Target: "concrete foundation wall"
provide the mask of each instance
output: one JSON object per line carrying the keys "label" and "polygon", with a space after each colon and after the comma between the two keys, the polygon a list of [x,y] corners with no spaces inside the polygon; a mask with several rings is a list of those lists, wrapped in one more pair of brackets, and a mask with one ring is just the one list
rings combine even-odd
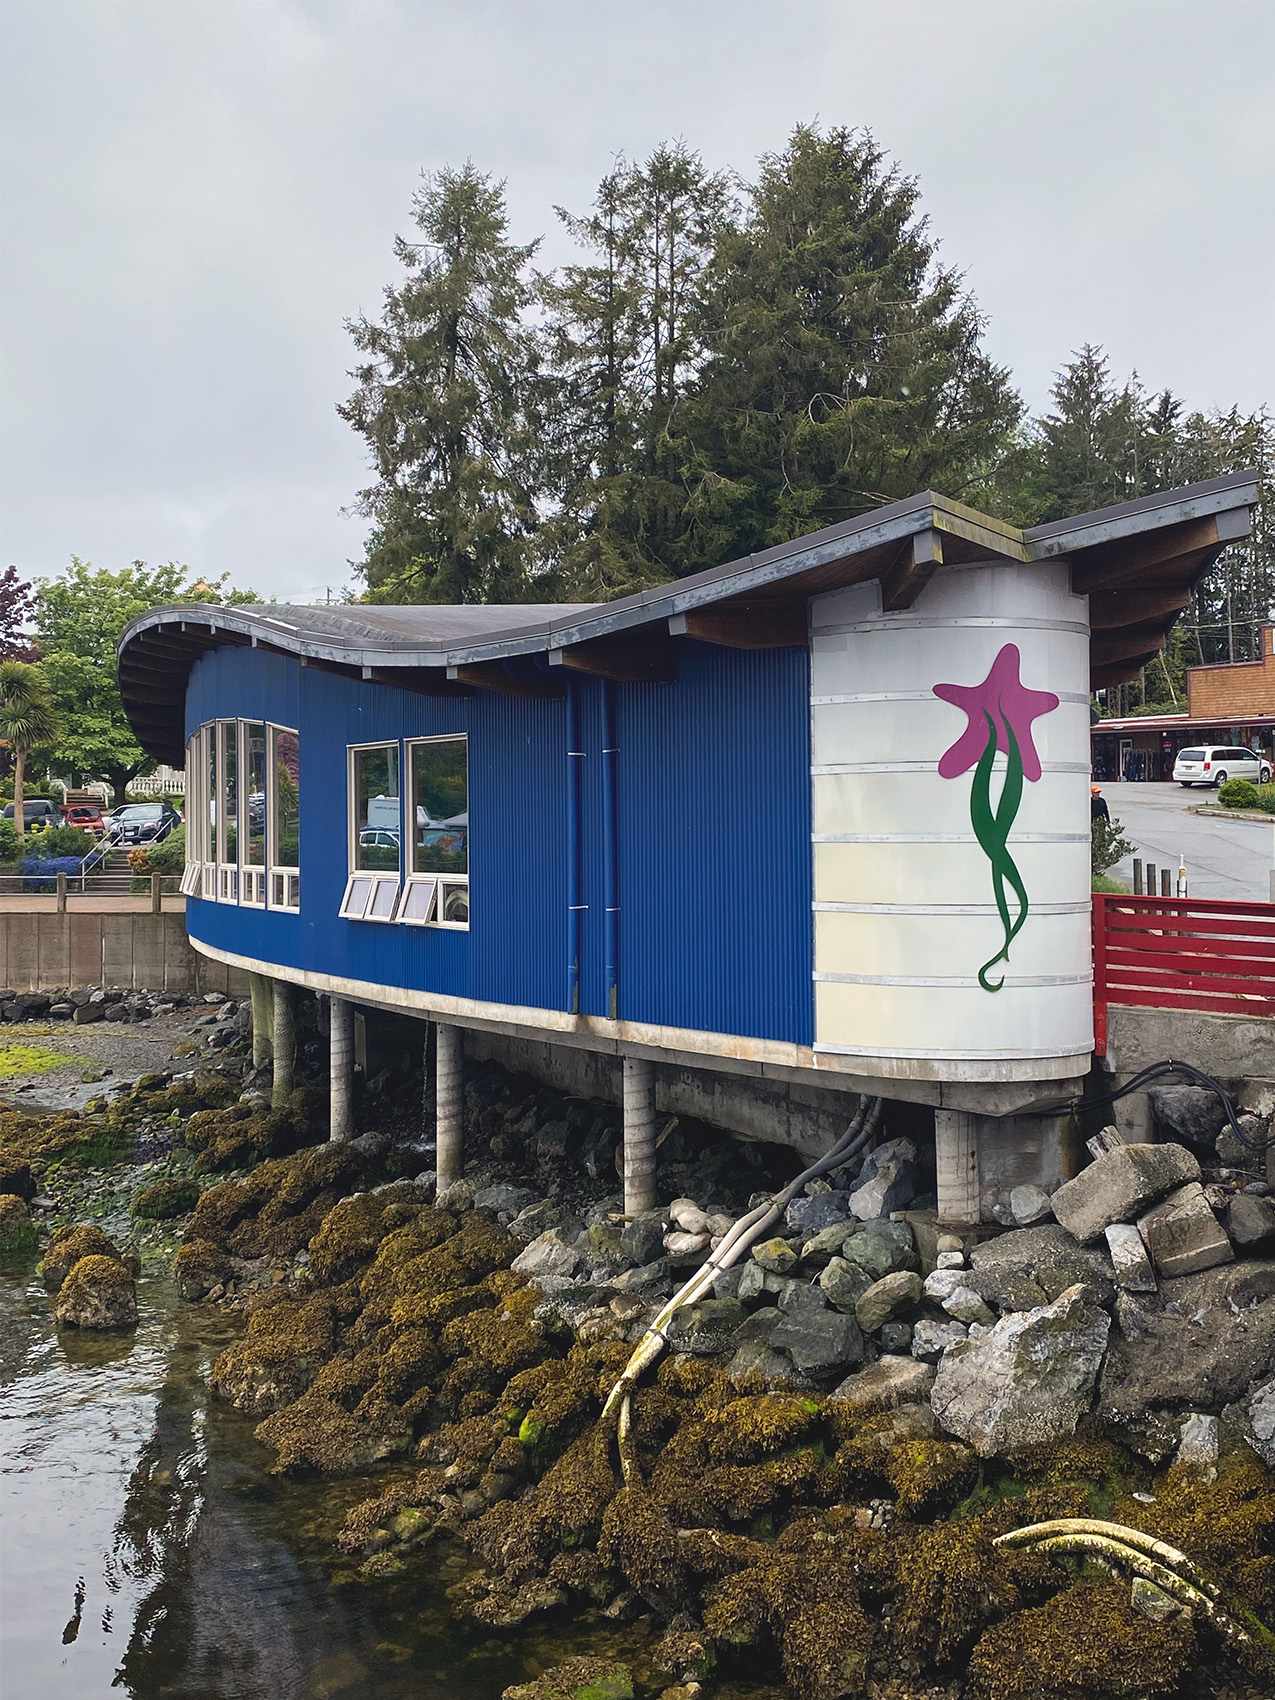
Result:
{"label": "concrete foundation wall", "polygon": [[[1275,1020],[1113,1005],[1108,1010],[1108,1042],[1104,1070],[1118,1086],[1149,1065],[1169,1059],[1186,1062],[1212,1075],[1228,1088],[1246,1079],[1275,1077]],[[1147,1095],[1139,1092],[1119,1101],[1112,1116],[1127,1139],[1148,1140],[1155,1138]]]}
{"label": "concrete foundation wall", "polygon": [[246,995],[249,980],[245,972],[197,953],[188,942],[184,916],[181,912],[109,914],[75,911],[10,913],[0,915],[0,986],[20,990],[98,985],[200,994],[211,990]]}
{"label": "concrete foundation wall", "polygon": [[[659,1111],[698,1118],[752,1140],[787,1144],[812,1160],[829,1149],[844,1132],[857,1104],[857,1095],[831,1088],[822,1089],[660,1063],[656,1069],[656,1104]],[[617,1055],[466,1029],[465,1054],[476,1060],[492,1059],[511,1071],[522,1072],[573,1095],[620,1102],[623,1060]]]}

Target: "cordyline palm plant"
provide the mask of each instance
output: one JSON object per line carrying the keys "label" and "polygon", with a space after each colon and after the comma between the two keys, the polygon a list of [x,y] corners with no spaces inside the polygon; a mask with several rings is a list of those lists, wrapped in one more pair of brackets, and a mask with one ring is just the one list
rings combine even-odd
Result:
{"label": "cordyline palm plant", "polygon": [[59,718],[46,685],[42,670],[38,665],[11,660],[0,662],[0,738],[12,751],[14,766],[14,826],[20,841],[25,837],[24,800],[24,773],[27,756],[32,747],[52,743],[59,729]]}

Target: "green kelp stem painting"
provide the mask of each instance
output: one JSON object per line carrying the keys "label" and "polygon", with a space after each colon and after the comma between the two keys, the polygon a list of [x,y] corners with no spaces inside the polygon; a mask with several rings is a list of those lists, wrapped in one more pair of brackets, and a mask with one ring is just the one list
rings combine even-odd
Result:
{"label": "green kelp stem painting", "polygon": [[[988,729],[988,740],[974,773],[971,790],[971,820],[976,837],[990,860],[994,898],[1005,935],[1001,949],[979,969],[978,980],[984,991],[997,992],[1004,986],[1004,974],[993,983],[987,974],[998,962],[1008,962],[1010,945],[1027,920],[1030,906],[1027,890],[1006,843],[1021,802],[1024,777],[1022,757],[1012,726],[1005,722],[1008,746],[1006,775],[998,803],[992,807],[991,782],[998,743],[998,729],[991,715],[983,710]],[[1012,889],[1019,910],[1012,921],[1005,887]]]}

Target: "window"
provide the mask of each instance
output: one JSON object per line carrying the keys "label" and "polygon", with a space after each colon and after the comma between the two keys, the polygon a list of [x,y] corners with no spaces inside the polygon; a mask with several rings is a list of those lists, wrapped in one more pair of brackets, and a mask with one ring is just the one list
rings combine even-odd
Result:
{"label": "window", "polygon": [[299,742],[296,732],[272,725],[267,731],[270,753],[266,812],[269,874],[268,899],[271,907],[295,910],[299,907],[299,853],[300,785]]}
{"label": "window", "polygon": [[349,795],[351,803],[349,877],[339,913],[345,918],[372,921],[393,921],[399,895],[401,864],[401,811],[399,777],[399,745],[394,743],[351,748],[349,752]]}
{"label": "window", "polygon": [[452,737],[410,742],[407,746],[409,783],[408,816],[411,822],[408,882],[397,917],[408,924],[468,927],[469,913],[467,737]]}
{"label": "window", "polygon": [[187,864],[181,887],[187,895],[208,900],[297,911],[299,904],[299,745],[296,732],[261,722],[231,720],[206,723],[191,736],[187,748]]}

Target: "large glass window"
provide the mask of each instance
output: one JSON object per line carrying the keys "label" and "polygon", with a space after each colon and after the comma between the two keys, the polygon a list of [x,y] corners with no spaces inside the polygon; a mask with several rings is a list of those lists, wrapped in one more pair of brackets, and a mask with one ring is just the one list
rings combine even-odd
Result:
{"label": "large glass window", "polygon": [[410,742],[407,746],[409,778],[408,813],[411,845],[408,882],[397,917],[407,924],[467,927],[469,918],[468,863],[469,836],[467,738],[461,736]]}
{"label": "large glass window", "polygon": [[187,864],[182,890],[209,900],[295,910],[299,907],[299,746],[296,732],[261,722],[223,721],[201,725],[188,742],[187,779]]}
{"label": "large glass window", "polygon": [[401,826],[399,784],[399,752],[397,743],[352,750],[352,793],[354,804],[353,841],[351,871],[399,872]]}
{"label": "large glass window", "polygon": [[244,786],[244,863],[250,866],[264,867],[266,860],[266,773],[265,728],[262,723],[245,723],[243,728]]}

